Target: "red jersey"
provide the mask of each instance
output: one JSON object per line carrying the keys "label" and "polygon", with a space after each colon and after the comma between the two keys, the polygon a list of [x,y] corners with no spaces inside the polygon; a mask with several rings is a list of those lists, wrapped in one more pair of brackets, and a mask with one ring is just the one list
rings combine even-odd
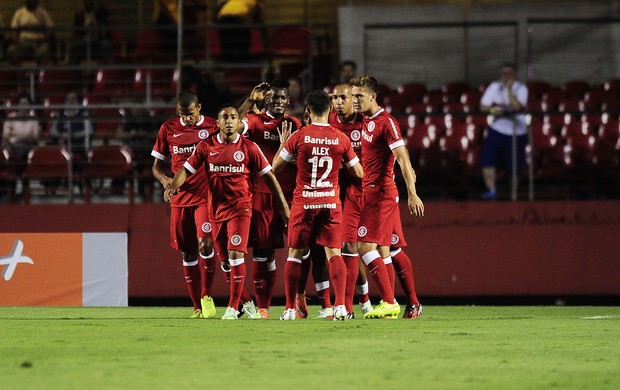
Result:
{"label": "red jersey", "polygon": [[364,175],[362,181],[362,185],[364,189],[375,187],[384,188],[395,187],[394,176],[394,157],[392,150],[400,146],[404,146],[404,141],[401,135],[400,129],[397,121],[382,108],[379,111],[370,117],[365,117],[362,133],[362,163],[364,170]]}
{"label": "red jersey", "polygon": [[[347,123],[342,123],[336,112],[332,111],[329,115],[329,124],[333,127],[342,132],[350,139],[353,149],[358,157],[361,159],[362,153],[361,140],[361,136],[363,125],[363,116],[356,113],[352,120]],[[353,191],[361,196],[362,192],[361,180],[355,179],[351,179],[350,182],[349,191]]]}
{"label": "red jersey", "polygon": [[[285,115],[277,119],[267,112],[260,114],[247,114],[243,120],[245,127],[243,135],[255,142],[261,149],[268,161],[272,161],[280,147],[280,140],[278,130],[281,126],[282,122],[286,120],[293,123],[292,133],[302,127],[301,122],[296,118]],[[277,177],[284,194],[287,199],[291,198],[295,187],[296,167],[290,163],[285,169],[278,173]],[[270,193],[269,189],[262,179],[254,180],[254,191],[261,192]]]}
{"label": "red jersey", "polygon": [[[206,174],[210,188],[209,199],[212,221],[219,222],[227,220],[239,215],[247,215],[252,207],[252,175],[257,173],[260,177],[271,170],[271,166],[256,144],[239,135],[232,143],[225,143],[221,140],[221,136],[218,134],[198,144],[194,152],[184,165],[186,169],[195,175]],[[203,163],[205,168],[199,169]]]}
{"label": "red jersey", "polygon": [[[189,127],[178,117],[167,121],[163,123],[159,130],[151,155],[156,158],[165,161],[171,160],[171,165],[173,173],[180,169],[192,153],[200,141],[207,138],[212,134],[218,131],[217,122],[215,119],[209,117],[201,116],[200,120],[193,126]],[[205,174],[201,173],[189,178],[179,190],[178,194],[172,197],[171,204],[172,207],[188,207],[206,203],[208,195],[208,186]]]}
{"label": "red jersey", "polygon": [[290,162],[296,158],[298,167],[293,200],[293,204],[302,204],[305,209],[320,208],[333,208],[340,207],[338,172],[342,162],[349,167],[355,165],[359,160],[352,147],[349,138],[328,124],[318,124],[309,125],[292,134],[285,144],[279,155],[286,161]]}

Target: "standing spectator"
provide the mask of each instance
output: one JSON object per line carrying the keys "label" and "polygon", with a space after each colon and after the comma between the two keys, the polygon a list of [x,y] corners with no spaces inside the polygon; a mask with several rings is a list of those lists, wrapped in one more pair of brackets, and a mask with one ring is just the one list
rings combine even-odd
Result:
{"label": "standing spectator", "polygon": [[51,47],[50,43],[54,36],[51,30],[54,26],[51,16],[43,7],[39,6],[39,0],[26,0],[25,5],[16,10],[11,22],[11,28],[15,30],[13,34],[13,44],[7,49],[7,56],[10,61],[15,64],[19,63],[23,58],[33,58],[40,64],[44,64],[49,58]]}
{"label": "standing spectator", "polygon": [[59,112],[53,122],[52,128],[50,132],[50,143],[67,146],[71,151],[84,158],[86,157],[90,148],[93,131],[93,126],[89,116],[89,112],[80,103],[80,98],[76,92],[70,91],[65,95],[64,108]]}
{"label": "standing spectator", "polygon": [[482,150],[481,162],[483,177],[487,190],[482,196],[482,200],[493,200],[497,198],[496,183],[496,168],[501,162],[510,174],[513,170],[512,148],[513,134],[516,134],[516,145],[517,151],[516,160],[517,174],[521,174],[525,165],[525,150],[527,143],[527,134],[524,110],[528,97],[528,90],[525,84],[516,81],[516,70],[514,65],[506,63],[501,68],[500,80],[491,83],[485,91],[481,99],[480,108],[482,112],[489,113],[493,116],[493,123],[489,126]]}
{"label": "standing spectator", "polygon": [[112,43],[109,28],[109,11],[107,7],[101,4],[96,0],[81,0],[81,8],[74,14],[73,29],[73,40],[70,45],[69,50],[69,62],[72,64],[77,64],[85,60],[97,59],[106,61],[111,57]]}
{"label": "standing spectator", "polygon": [[17,110],[9,114],[3,125],[2,138],[2,146],[9,149],[16,159],[25,161],[30,149],[38,145],[40,128],[40,124],[34,117],[34,112],[28,107],[33,104],[28,94],[20,94],[17,98]]}
{"label": "standing spectator", "polygon": [[289,87],[289,105],[287,109],[287,113],[291,116],[295,117],[300,120],[303,120],[303,116],[305,107],[305,101],[304,97],[302,80],[297,77],[293,77],[288,79]]}
{"label": "standing spectator", "polygon": [[355,62],[351,60],[346,60],[341,62],[339,68],[339,83],[348,83],[352,78],[356,76],[357,66]]}
{"label": "standing spectator", "polygon": [[[279,184],[267,160],[256,144],[248,140],[238,132],[240,120],[237,110],[232,107],[224,107],[218,114],[219,133],[199,143],[190,157],[176,173],[165,194],[167,199],[177,191],[185,182],[189,175],[199,172],[206,175],[209,185],[209,203],[214,244],[223,269],[230,268],[230,296],[226,311],[221,319],[236,320],[240,314],[238,310],[246,274],[245,255],[247,251],[252,211],[252,182],[255,175],[260,176],[273,195],[282,211],[282,215],[288,220],[289,209]],[[260,318],[259,314],[250,318]]]}
{"label": "standing spectator", "polygon": [[338,173],[341,164],[345,165],[352,176],[362,179],[363,171],[349,139],[343,134],[328,124],[330,101],[328,95],[322,91],[314,91],[308,95],[307,113],[311,123],[289,136],[289,125],[283,126],[280,135],[281,149],[274,159],[273,168],[276,173],[294,160],[298,166],[295,188],[288,231],[289,251],[285,269],[286,308],[280,320],[296,320],[296,295],[304,256],[313,241],[324,246],[335,294],[334,320],[346,320],[345,293],[347,269],[341,254],[341,247],[343,242],[341,225],[342,219]]}
{"label": "standing spectator", "polygon": [[216,18],[217,22],[225,26],[219,30],[220,43],[223,59],[232,62],[247,61],[250,52],[251,38],[251,24],[263,23],[262,1],[256,0],[219,0]]}

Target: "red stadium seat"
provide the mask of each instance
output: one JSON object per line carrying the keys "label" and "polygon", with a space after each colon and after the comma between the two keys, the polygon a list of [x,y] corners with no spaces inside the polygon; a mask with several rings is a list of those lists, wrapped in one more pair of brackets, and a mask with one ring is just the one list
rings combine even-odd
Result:
{"label": "red stadium seat", "polygon": [[545,81],[537,80],[533,80],[526,83],[528,90],[528,100],[537,101],[541,101],[544,94],[552,89],[551,84]]}
{"label": "red stadium seat", "polygon": [[443,98],[443,92],[440,90],[428,90],[426,94],[425,94],[423,98],[423,102],[426,104],[430,104],[439,106],[443,106],[444,103]]}
{"label": "red stadium seat", "polygon": [[608,92],[609,94],[609,98],[611,98],[620,99],[620,79],[609,79],[611,80],[607,80],[604,84],[604,90]]}
{"label": "red stadium seat", "polygon": [[561,100],[558,106],[558,111],[564,113],[572,114],[574,115],[580,112],[580,101],[578,100]]}
{"label": "red stadium seat", "polygon": [[270,35],[269,50],[272,55],[279,57],[304,57],[308,56],[312,44],[311,40],[312,36],[309,29],[304,27],[277,27],[272,30]]}
{"label": "red stadium seat", "polygon": [[416,115],[420,115],[422,116],[426,114],[427,112],[426,107],[427,109],[427,105],[423,103],[413,103],[407,105],[405,111],[408,114]]}
{"label": "red stadium seat", "polygon": [[591,88],[588,82],[581,80],[572,80],[562,84],[561,88],[564,98],[564,99],[577,100],[583,99],[586,92],[588,92]]}
{"label": "red stadium seat", "polygon": [[73,70],[48,69],[39,71],[38,77],[37,92],[39,96],[64,96],[69,91],[81,91],[84,86],[82,83],[81,74]]}
{"label": "red stadium seat", "polygon": [[406,97],[396,92],[393,92],[383,98],[383,105],[388,112],[393,115],[398,115],[406,113],[406,107],[408,102]]}
{"label": "red stadium seat", "polygon": [[456,81],[454,82],[449,82],[443,85],[441,89],[443,96],[443,103],[449,103],[456,102],[460,101],[461,95],[466,92],[470,90],[470,87],[468,83],[461,81]]}
{"label": "red stadium seat", "polygon": [[8,203],[12,202],[19,165],[17,161],[13,159],[11,154],[8,149],[2,148],[0,151],[0,192],[4,193],[6,197],[6,202]]}
{"label": "red stadium seat", "polygon": [[[84,184],[85,194],[85,202],[90,204],[92,192],[96,191],[100,194],[105,194],[105,189],[102,181],[100,186],[96,188],[95,183],[98,180],[106,179],[110,178],[122,181],[127,192],[129,203],[134,203],[133,162],[133,155],[130,149],[124,146],[99,146],[91,148],[88,154],[88,159],[86,163],[82,168],[81,175]],[[109,191],[122,190],[124,188],[115,188],[115,181]]]}
{"label": "red stadium seat", "polygon": [[559,89],[551,89],[543,94],[542,99],[542,108],[544,112],[556,112],[561,101],[563,97],[562,91]]}
{"label": "red stadium seat", "polygon": [[446,114],[461,115],[464,119],[464,117],[466,113],[464,104],[459,102],[454,102],[452,103],[446,103],[443,107],[443,112]]}
{"label": "red stadium seat", "polygon": [[402,84],[398,87],[398,91],[401,95],[405,96],[409,103],[422,103],[424,96],[427,91],[426,85],[424,83],[412,82]]}
{"label": "red stadium seat", "polygon": [[[30,203],[31,193],[32,190],[31,185],[33,180],[47,180],[45,179],[55,180],[54,187],[61,183],[61,180],[67,178],[69,174],[71,157],[69,152],[64,147],[56,146],[43,146],[32,149],[29,154],[26,168],[22,174],[24,202],[27,204]],[[46,194],[57,189],[52,188],[42,181],[43,188]],[[68,187],[68,183],[66,182],[62,185],[67,192],[73,189]]]}
{"label": "red stadium seat", "polygon": [[107,68],[98,70],[93,88],[92,95],[112,95],[125,96],[132,86],[134,79],[134,71],[127,69],[111,69]]}
{"label": "red stadium seat", "polygon": [[580,110],[583,112],[600,112],[603,102],[607,100],[608,92],[602,89],[598,89],[586,92],[583,99],[580,104]]}

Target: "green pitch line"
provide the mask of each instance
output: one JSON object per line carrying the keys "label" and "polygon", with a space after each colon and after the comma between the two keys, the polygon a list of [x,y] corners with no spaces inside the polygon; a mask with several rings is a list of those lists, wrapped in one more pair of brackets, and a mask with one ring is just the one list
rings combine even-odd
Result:
{"label": "green pitch line", "polygon": [[[370,388],[377,389],[551,389],[620,389],[620,307],[438,307],[426,306],[422,317],[416,320],[354,320],[343,322],[316,320],[277,321],[283,307],[272,307],[273,320],[190,320],[191,308],[166,307],[96,308],[66,308],[0,307],[0,389],[182,389],[195,388],[218,389],[332,389]],[[319,307],[310,306],[312,316]],[[220,317],[225,309],[218,307]]]}

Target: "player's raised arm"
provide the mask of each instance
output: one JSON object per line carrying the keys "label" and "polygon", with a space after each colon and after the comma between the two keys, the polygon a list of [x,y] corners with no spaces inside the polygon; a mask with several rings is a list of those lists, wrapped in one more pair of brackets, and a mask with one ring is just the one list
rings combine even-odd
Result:
{"label": "player's raised arm", "polygon": [[264,100],[266,92],[269,90],[269,83],[263,82],[256,86],[255,86],[251,92],[238,109],[239,116],[242,118],[249,113],[260,113],[263,100]]}
{"label": "player's raised arm", "polygon": [[392,150],[393,153],[401,169],[402,174],[406,184],[408,196],[408,206],[410,213],[418,217],[424,217],[424,206],[422,201],[417,194],[415,183],[416,181],[416,177],[415,172],[411,164],[409,153],[405,146],[399,146]]}
{"label": "player's raised arm", "polygon": [[278,127],[278,132],[280,140],[280,146],[274,157],[272,164],[272,168],[275,173],[279,173],[286,165],[288,163],[292,163],[295,156],[289,153],[284,147],[291,134],[293,126],[292,122],[287,121],[283,121],[281,129]]}

